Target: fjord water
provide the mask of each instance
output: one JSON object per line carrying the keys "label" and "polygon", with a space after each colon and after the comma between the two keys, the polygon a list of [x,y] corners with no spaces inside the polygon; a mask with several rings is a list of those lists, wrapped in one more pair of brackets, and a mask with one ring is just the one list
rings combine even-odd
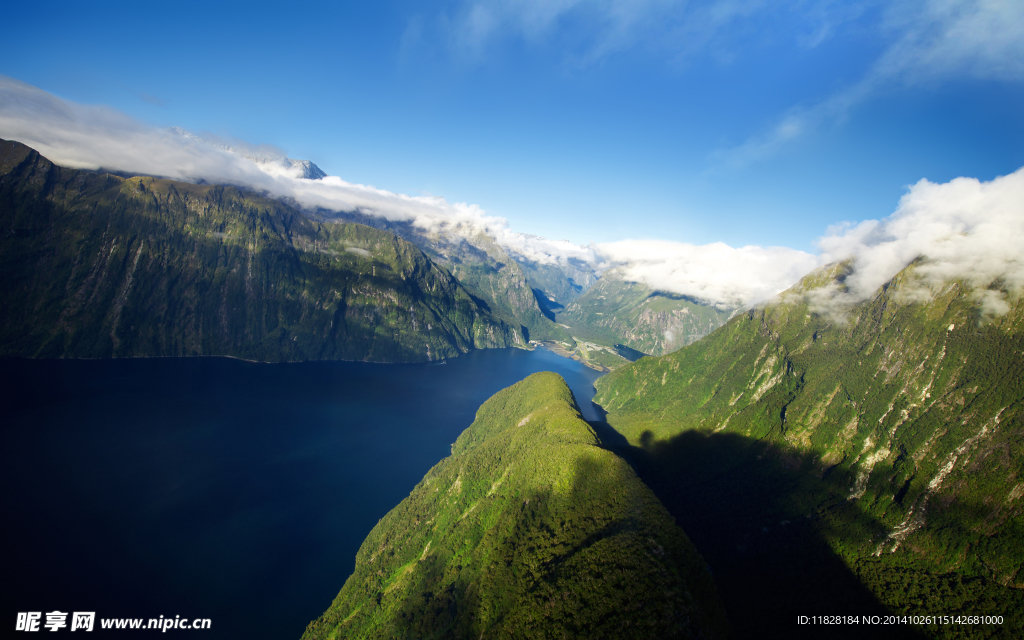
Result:
{"label": "fjord water", "polygon": [[[440,364],[389,365],[345,362],[259,364],[221,358],[78,361],[0,361],[3,426],[0,464],[5,522],[3,615],[7,625],[22,611],[61,612],[95,611],[98,618],[210,618],[211,631],[177,632],[207,638],[299,638],[306,624],[325,610],[353,569],[357,547],[380,517],[405,498],[429,468],[450,453],[450,445],[472,421],[476,410],[489,396],[537,371],[554,371],[566,378],[587,420],[599,418],[590,402],[598,372],[544,350],[478,350]],[[130,631],[108,632],[126,638]]]}

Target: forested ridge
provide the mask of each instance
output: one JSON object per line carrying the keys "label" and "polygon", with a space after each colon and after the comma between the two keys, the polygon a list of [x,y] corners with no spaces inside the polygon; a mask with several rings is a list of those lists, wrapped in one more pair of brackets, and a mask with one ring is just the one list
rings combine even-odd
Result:
{"label": "forested ridge", "polygon": [[450,456],[437,464],[398,506],[386,515],[368,535],[356,558],[356,568],[328,610],[307,628],[304,638],[724,638],[725,622],[714,584],[704,562],[656,498],[622,459],[604,448],[589,425],[582,420],[570,390],[556,373],[537,373],[496,394],[481,407],[473,424],[458,437]]}
{"label": "forested ridge", "polygon": [[646,358],[599,379],[597,401],[608,411],[608,424],[624,436],[618,450],[632,460],[712,565],[732,622],[744,637],[773,617],[787,625],[798,614],[887,612],[916,615],[1003,615],[1003,625],[940,625],[887,629],[885,633],[942,637],[1017,637],[1024,623],[1016,613],[1024,609],[1024,500],[1024,302],[1010,294],[1008,314],[986,314],[978,301],[982,292],[958,280],[928,290],[927,301],[921,302],[921,282],[912,263],[868,300],[846,308],[824,310],[810,293],[828,285],[841,287],[850,265],[840,264],[815,272],[777,300],[742,314],[702,341],[660,358]]}
{"label": "forested ridge", "polygon": [[200,185],[146,177],[125,177],[58,167],[18,142],[0,141],[0,290],[4,303],[0,316],[0,355],[8,357],[115,357],[225,355],[268,362],[331,359],[401,362],[441,359],[475,348],[525,345],[521,331],[498,320],[481,308],[450,273],[434,264],[420,250],[391,233],[360,225],[314,221],[283,202],[229,186]]}

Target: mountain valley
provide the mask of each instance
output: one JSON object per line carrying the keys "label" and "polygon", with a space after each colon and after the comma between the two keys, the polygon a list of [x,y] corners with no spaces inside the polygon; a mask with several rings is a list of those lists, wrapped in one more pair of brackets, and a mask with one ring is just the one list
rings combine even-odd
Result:
{"label": "mountain valley", "polygon": [[699,340],[721,326],[730,316],[732,309],[721,308],[682,296],[654,290],[643,284],[625,279],[621,269],[613,269],[604,273],[600,280],[558,314],[558,320],[573,327],[574,335],[605,343],[622,344],[641,352],[653,355],[664,355]]}

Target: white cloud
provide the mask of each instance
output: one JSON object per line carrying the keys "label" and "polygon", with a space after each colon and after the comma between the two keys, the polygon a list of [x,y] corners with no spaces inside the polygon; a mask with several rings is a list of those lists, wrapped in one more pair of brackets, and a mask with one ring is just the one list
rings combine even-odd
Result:
{"label": "white cloud", "polygon": [[176,133],[147,126],[122,113],[106,107],[81,105],[65,101],[35,87],[0,75],[0,135],[27,144],[55,163],[74,168],[122,170],[169,177],[182,180],[205,179],[267,188],[267,176],[251,162],[246,162],[231,152]]}
{"label": "white cloud", "polygon": [[[187,180],[235,184],[293,200],[304,207],[363,213],[408,222],[429,233],[442,233],[470,238],[484,232],[514,254],[545,264],[563,264],[569,260],[583,260],[599,270],[618,266],[626,277],[649,286],[727,306],[746,306],[780,293],[820,264],[852,258],[857,271],[847,278],[848,293],[822,292],[821,304],[846,304],[866,299],[914,259],[925,257],[917,269],[921,296],[940,283],[958,278],[980,288],[1000,279],[1009,290],[1022,291],[1024,281],[1024,168],[988,183],[962,177],[941,185],[923,180],[910,188],[891,217],[835,227],[819,240],[820,256],[782,247],[731,247],[722,243],[697,245],[659,240],[630,240],[586,246],[512,231],[506,221],[471,203],[450,203],[441,198],[407,196],[329,176],[316,180],[297,177],[304,169],[273,147],[247,145],[241,142],[203,139],[184,132],[152,128],[112,109],[69,103],[24,83],[0,75],[0,137],[23,142],[58,164],[79,168],[119,170]],[[999,314],[1008,308],[1000,292],[980,292],[976,297],[986,313]]]}
{"label": "white cloud", "polygon": [[775,295],[786,289],[819,264],[818,258],[808,253],[783,247],[769,247],[749,246],[734,248],[720,242],[703,245],[698,245],[658,240],[626,240],[617,242],[601,244],[594,247],[600,257],[611,263],[624,265],[620,269],[626,279],[641,282],[652,288],[689,296],[729,307],[747,306]]}
{"label": "white cloud", "polygon": [[496,240],[513,254],[530,261],[548,265],[563,264],[570,260],[577,260],[596,265],[599,259],[593,247],[578,245],[566,240],[553,240],[530,234],[519,233],[506,228],[500,232]]}
{"label": "white cloud", "polygon": [[57,164],[74,168],[111,170],[160,176],[181,180],[232,184],[291,199],[306,208],[362,213],[397,221],[407,221],[428,233],[446,233],[471,239],[483,231],[508,249],[528,259],[549,264],[574,258],[595,262],[593,250],[565,241],[557,241],[512,231],[504,218],[491,215],[476,204],[446,202],[443,198],[407,196],[329,176],[314,180],[300,178],[309,167],[286,157],[284,151],[268,145],[252,145],[240,140],[226,140],[206,133],[201,137],[180,129],[157,129],[109,108],[74,104],[20,81],[0,76],[0,137],[17,140],[33,148]]}
{"label": "white cloud", "polygon": [[[697,55],[727,63],[743,55],[752,46],[785,38],[805,49],[812,49],[835,35],[843,26],[860,18],[872,6],[882,4],[882,0],[790,0],[783,2],[764,0],[450,0],[452,8],[440,18],[440,32],[455,53],[476,64],[485,58],[489,47],[506,40],[520,40],[532,46],[552,45],[568,62],[584,66],[616,54],[635,49],[647,50],[675,66],[687,66]],[[419,46],[425,44],[422,21],[411,20],[402,48],[414,41]]]}
{"label": "white cloud", "polygon": [[[821,21],[831,17],[832,0],[806,0],[782,6],[763,0],[463,0],[442,20],[453,50],[476,63],[485,55],[488,46],[505,39],[520,39],[533,45],[554,41],[567,58],[579,64],[588,64],[608,56],[638,47],[653,49],[675,63],[699,52],[712,50],[722,58],[731,58],[738,44],[759,33],[754,18],[787,10],[813,7],[808,20],[814,23],[814,31],[821,38],[827,29]],[[420,28],[419,23],[414,23],[414,31]]]}
{"label": "white cloud", "polygon": [[[1024,290],[1024,167],[1011,174],[985,183],[973,178],[958,178],[940,185],[922,179],[902,197],[896,211],[883,221],[867,220],[855,225],[844,225],[834,228],[818,241],[822,264],[853,258],[855,270],[845,281],[849,292],[835,295],[835,302],[852,303],[870,298],[885,283],[912,261],[920,257],[923,261],[916,267],[917,287],[909,290],[910,295],[929,298],[931,290],[951,280],[959,279],[974,287],[985,287],[1000,279],[1007,289],[1018,292]],[[979,293],[977,297],[987,311],[997,314],[1009,308],[995,300],[1001,293]]]}
{"label": "white cloud", "polygon": [[886,5],[878,30],[889,38],[890,44],[858,81],[821,101],[807,106],[794,106],[781,116],[776,124],[767,131],[753,136],[740,145],[717,154],[718,159],[735,166],[742,166],[773,155],[786,145],[826,125],[843,121],[854,108],[884,91],[897,87],[939,83],[952,79],[996,80],[1006,82],[1024,81],[1024,3],[1019,0],[900,0]]}
{"label": "white cloud", "polygon": [[252,146],[241,142],[197,137],[184,131],[153,128],[110,108],[82,105],[65,101],[35,87],[0,75],[0,137],[19,141],[33,148],[55,163],[73,168],[114,170],[160,176],[185,181],[204,181],[248,187],[278,197],[290,198],[306,208],[321,208],[337,211],[356,211],[389,219],[408,221],[427,231],[446,229],[467,236],[483,231],[494,235],[508,228],[504,218],[489,215],[476,204],[450,203],[441,198],[407,196],[329,176],[319,180],[299,179],[302,167],[287,159],[280,150],[266,146]]}
{"label": "white cloud", "polygon": [[633,240],[588,247],[512,231],[505,219],[490,215],[478,205],[448,202],[441,198],[407,196],[329,176],[316,180],[298,178],[296,167],[280,149],[193,135],[185,131],[155,129],[111,109],[73,104],[17,80],[0,77],[0,137],[21,141],[60,165],[79,168],[116,170],[149,174],[183,180],[235,184],[297,201],[303,207],[342,211],[358,211],[392,220],[407,221],[427,232],[442,232],[470,238],[483,231],[516,255],[545,264],[559,264],[574,258],[602,268],[624,264],[626,276],[656,288],[731,306],[749,303],[778,292],[815,265],[813,257],[791,249],[748,247],[734,249],[721,243],[703,246],[657,241]]}
{"label": "white cloud", "polygon": [[1024,4],[1016,0],[924,0],[892,4],[885,18],[884,28],[899,34],[895,42],[878,60],[871,72],[877,82],[890,77],[911,83],[955,77],[1017,81],[1024,79]]}
{"label": "white cloud", "polygon": [[1011,174],[986,182],[964,177],[940,184],[921,179],[901,199],[894,213],[884,219],[834,225],[817,243],[821,253],[817,256],[783,247],[731,247],[722,243],[699,245],[653,240],[629,240],[592,246],[595,256],[604,266],[619,265],[625,277],[654,288],[691,296],[725,306],[747,306],[780,293],[816,267],[851,259],[854,271],[845,279],[846,291],[833,287],[811,292],[807,298],[817,310],[839,316],[850,305],[872,298],[878,289],[918,258],[913,280],[903,284],[902,294],[913,300],[926,300],[952,280],[959,280],[976,289],[972,295],[985,315],[1000,315],[1009,310],[1005,291],[985,289],[995,281],[1014,296],[1024,295],[1024,167]]}

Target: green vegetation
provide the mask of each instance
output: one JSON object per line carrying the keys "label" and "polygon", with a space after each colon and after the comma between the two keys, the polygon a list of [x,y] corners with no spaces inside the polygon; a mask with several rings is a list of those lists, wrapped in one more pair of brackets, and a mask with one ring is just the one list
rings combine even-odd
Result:
{"label": "green vegetation", "polygon": [[420,250],[391,233],[355,224],[315,222],[282,202],[224,186],[203,186],[145,177],[124,178],[57,167],[23,144],[1,141],[0,150],[0,297],[0,357],[111,357],[221,355],[268,361],[335,359],[391,362],[441,359],[475,348],[526,345],[521,332],[488,314],[446,270],[437,267]]}
{"label": "green vegetation", "polygon": [[325,614],[309,625],[303,638],[618,638],[725,637],[724,617],[706,564],[658,501],[623,460],[605,449],[580,414],[568,386],[554,373],[538,373],[502,391],[482,405],[473,424],[460,435],[448,457],[432,468],[407,498],[381,520],[365,540],[357,556],[355,570]]}
{"label": "green vegetation", "polygon": [[629,363],[627,359],[618,354],[612,349],[601,345],[580,340],[576,340],[576,351],[587,363],[601,367],[607,370],[613,370],[623,366]]}
{"label": "green vegetation", "polygon": [[596,284],[557,315],[558,321],[569,325],[573,334],[584,339],[609,345],[622,344],[642,352],[657,355],[668,353],[699,340],[721,326],[729,317],[730,311],[664,292],[654,291],[642,284],[624,280],[619,270],[607,271]]}
{"label": "green vegetation", "polygon": [[570,358],[587,366],[602,371],[610,371],[630,363],[627,359],[620,355],[612,348],[574,338],[574,342],[547,341],[542,343],[545,347],[558,355]]}
{"label": "green vegetation", "polygon": [[1011,296],[1012,310],[998,318],[982,316],[976,303],[978,292],[957,281],[930,292],[930,299],[919,303],[922,285],[912,264],[868,301],[839,312],[825,313],[811,303],[827,284],[841,289],[848,267],[839,264],[811,275],[776,301],[736,317],[712,335],[665,357],[644,359],[599,379],[597,402],[609,411],[608,423],[626,439],[618,444],[681,524],[712,566],[731,620],[741,636],[753,636],[768,623],[792,629],[796,614],[891,612],[912,615],[1003,615],[1004,625],[935,625],[886,630],[895,634],[965,638],[1020,637],[1024,622],[1016,613],[1024,609],[1024,436],[1024,302]]}
{"label": "green vegetation", "polygon": [[488,258],[477,262],[462,260],[448,265],[452,273],[466,289],[478,299],[496,317],[513,326],[519,326],[530,340],[569,339],[568,333],[561,327],[546,317],[540,307],[535,293],[529,284],[520,266],[502,249],[489,238],[481,235],[477,240],[478,244],[488,243]]}
{"label": "green vegetation", "polygon": [[434,263],[448,270],[473,297],[475,302],[491,316],[517,329],[529,340],[569,339],[568,334],[545,314],[520,265],[490,235],[480,232],[466,236],[463,228],[452,230],[444,228],[426,231],[409,222],[387,220],[383,218],[354,212],[319,212],[325,219],[351,221],[394,232],[426,253]]}

